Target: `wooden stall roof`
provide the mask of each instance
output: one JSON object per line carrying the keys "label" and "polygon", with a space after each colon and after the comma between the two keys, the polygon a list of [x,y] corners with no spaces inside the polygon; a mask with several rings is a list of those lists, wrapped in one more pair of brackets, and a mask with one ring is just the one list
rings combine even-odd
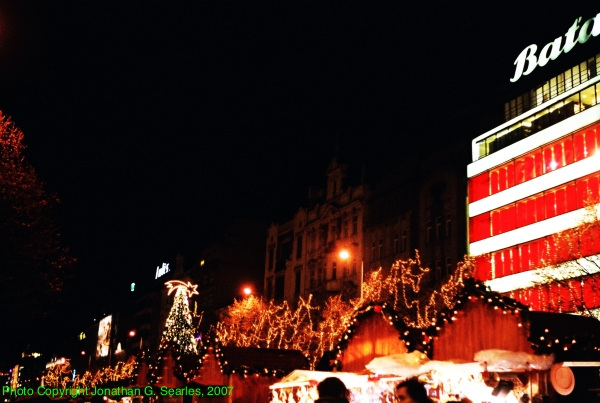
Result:
{"label": "wooden stall roof", "polygon": [[440,313],[436,319],[435,324],[424,330],[424,340],[429,346],[429,355],[436,360],[463,359],[472,361],[474,352],[487,349],[501,349],[539,354],[554,354],[558,361],[562,360],[595,359],[600,358],[600,322],[595,318],[569,314],[530,311],[528,307],[513,299],[491,291],[481,283],[470,281],[465,283],[464,290],[456,296],[454,303]]}
{"label": "wooden stall roof", "polygon": [[526,313],[529,333],[529,340],[537,353],[554,353],[557,361],[600,360],[600,321],[592,317],[587,317],[579,315],[545,312],[531,311]]}
{"label": "wooden stall roof", "polygon": [[351,321],[335,351],[336,355],[331,359],[335,363],[330,367],[347,372],[364,372],[367,364],[375,358],[395,354],[408,352],[414,332],[405,325],[401,317],[386,304],[373,304],[359,310]]}
{"label": "wooden stall roof", "polygon": [[528,338],[527,330],[522,324],[520,315],[491,307],[476,297],[463,305],[460,310],[456,310],[452,317],[442,326],[433,340],[433,347],[432,358],[436,360],[461,361],[473,361],[476,352],[483,350],[497,349],[533,353]]}

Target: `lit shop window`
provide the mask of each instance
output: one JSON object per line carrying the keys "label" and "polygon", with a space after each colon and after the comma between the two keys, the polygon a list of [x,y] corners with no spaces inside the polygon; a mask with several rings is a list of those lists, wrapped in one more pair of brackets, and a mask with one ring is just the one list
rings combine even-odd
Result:
{"label": "lit shop window", "polygon": [[552,283],[524,289],[516,290],[510,293],[512,298],[529,306],[534,310],[538,311],[573,312],[580,312],[583,308],[592,309],[600,307],[600,296],[596,291],[600,285],[600,279],[596,275],[583,278],[566,280],[561,283]]}
{"label": "lit shop window", "polygon": [[514,205],[510,205],[504,208],[495,210],[491,212],[491,234],[492,236],[504,233],[516,229],[516,208]]}
{"label": "lit shop window", "polygon": [[468,187],[469,200],[472,202],[482,199],[490,195],[489,178],[490,174],[489,171],[480,174],[470,179]]}
{"label": "lit shop window", "polygon": [[[525,138],[534,134],[585,110],[593,106],[597,103],[600,87],[600,83],[591,85],[565,99],[558,101],[534,114],[527,116],[508,127],[504,128],[480,141],[475,145],[478,155],[477,160],[518,142]],[[534,107],[549,100],[551,93],[549,86],[544,85],[543,87],[539,87],[534,98],[527,97],[530,107]],[[519,106],[517,102],[515,110],[519,110]]]}
{"label": "lit shop window", "polygon": [[549,236],[487,254],[475,257],[476,280],[485,281],[556,264],[600,253],[600,228],[596,227],[570,229],[562,233]]}
{"label": "lit shop window", "polygon": [[575,210],[600,202],[600,173],[596,173],[583,178],[537,194],[483,214],[470,218],[470,242],[474,242],[497,235]]}
{"label": "lit shop window", "polygon": [[600,146],[600,124],[596,124],[544,146],[512,160],[505,164],[471,178],[469,182],[469,197],[470,203],[479,200],[535,178],[596,154]]}
{"label": "lit shop window", "polygon": [[491,213],[487,212],[471,218],[470,217],[469,224],[469,234],[471,243],[490,237],[490,214]]}

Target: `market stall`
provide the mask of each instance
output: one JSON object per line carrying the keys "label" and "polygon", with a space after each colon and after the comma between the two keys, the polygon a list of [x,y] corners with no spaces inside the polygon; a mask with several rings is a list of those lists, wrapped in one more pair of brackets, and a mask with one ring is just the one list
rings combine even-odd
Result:
{"label": "market stall", "polygon": [[395,386],[402,378],[395,376],[378,376],[366,373],[361,373],[315,371],[295,370],[280,381],[270,386],[272,396],[270,402],[275,403],[313,403],[318,397],[317,384],[326,378],[331,377],[336,377],[343,381],[350,392],[349,403],[368,403],[393,402],[393,390]]}
{"label": "market stall", "polygon": [[384,377],[396,376],[402,379],[417,376],[425,384],[431,398],[436,402],[458,401],[463,398],[467,398],[473,402],[516,402],[525,394],[531,396],[533,392],[530,380],[530,374],[549,370],[553,362],[553,356],[540,356],[526,353],[504,350],[482,350],[475,354],[474,360],[466,362],[461,360],[449,361],[429,360],[420,353],[400,354],[375,359],[366,366],[373,375]]}

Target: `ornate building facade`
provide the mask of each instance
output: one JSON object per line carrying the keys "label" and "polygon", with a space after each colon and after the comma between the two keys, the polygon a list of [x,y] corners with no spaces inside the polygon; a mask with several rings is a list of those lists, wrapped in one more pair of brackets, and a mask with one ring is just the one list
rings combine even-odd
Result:
{"label": "ornate building facade", "polygon": [[[317,192],[309,196],[309,207],[305,208],[301,207],[290,221],[279,224],[272,224],[268,230],[266,253],[265,276],[265,294],[268,299],[295,301],[300,297],[306,297],[311,294],[323,299],[330,295],[341,293],[348,298],[356,296],[361,284],[363,265],[363,247],[365,202],[368,190],[366,184],[348,185],[347,165],[340,164],[335,157],[326,172],[327,186],[324,192]],[[347,254],[340,255],[344,250]]]}
{"label": "ornate building facade", "polygon": [[300,207],[291,220],[270,225],[267,236],[265,263],[265,297],[269,299],[292,301],[312,295],[320,301],[331,295],[341,294],[346,299],[359,296],[364,278],[373,270],[388,269],[397,261],[415,257],[418,249],[422,266],[431,268],[429,280],[433,282],[441,280],[453,270],[466,253],[466,219],[465,214],[466,186],[464,175],[467,153],[461,153],[458,144],[438,151],[431,151],[427,156],[415,154],[398,162],[396,169],[386,172],[373,180],[373,185],[366,183],[364,169],[357,179],[349,175],[349,167],[333,159],[326,172],[326,188],[321,192],[312,192],[308,207]]}

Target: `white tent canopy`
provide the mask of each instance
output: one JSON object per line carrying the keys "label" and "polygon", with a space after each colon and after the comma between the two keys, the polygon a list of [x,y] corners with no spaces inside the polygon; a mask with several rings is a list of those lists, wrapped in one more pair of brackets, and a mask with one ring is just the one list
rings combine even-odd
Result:
{"label": "white tent canopy", "polygon": [[295,370],[276,383],[270,386],[271,389],[276,389],[297,386],[304,386],[310,384],[311,382],[320,382],[326,378],[331,377],[336,377],[340,379],[348,386],[359,386],[367,384],[369,376],[346,372],[333,372],[319,371],[299,370]]}
{"label": "white tent canopy", "polygon": [[553,355],[536,355],[524,352],[492,349],[478,351],[474,356],[474,362],[431,361],[422,353],[416,352],[379,357],[372,360],[366,367],[370,372],[381,375],[393,375],[403,377],[410,377],[433,372],[444,373],[450,378],[461,377],[486,371],[497,372],[520,372],[532,370],[548,370],[554,361]]}

